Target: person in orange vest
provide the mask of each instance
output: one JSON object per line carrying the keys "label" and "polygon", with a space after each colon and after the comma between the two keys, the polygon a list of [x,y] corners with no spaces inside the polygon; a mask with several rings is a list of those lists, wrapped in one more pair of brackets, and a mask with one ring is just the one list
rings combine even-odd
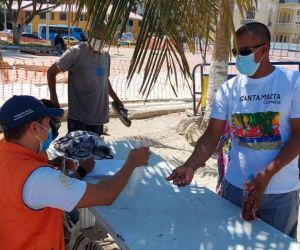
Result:
{"label": "person in orange vest", "polygon": [[75,207],[87,207],[112,204],[127,184],[131,174],[136,167],[147,165],[150,154],[149,148],[145,147],[131,150],[124,165],[111,179],[94,184],[90,184],[77,179],[68,177],[49,164],[46,155],[39,153],[46,150],[52,137],[49,122],[51,117],[62,116],[63,109],[48,108],[39,100],[31,96],[14,96],[5,102],[0,110],[0,123],[4,131],[4,139],[0,146],[0,222],[1,228],[0,233],[1,249],[47,249],[60,250],[64,249],[64,241],[62,217],[62,211],[70,211]]}

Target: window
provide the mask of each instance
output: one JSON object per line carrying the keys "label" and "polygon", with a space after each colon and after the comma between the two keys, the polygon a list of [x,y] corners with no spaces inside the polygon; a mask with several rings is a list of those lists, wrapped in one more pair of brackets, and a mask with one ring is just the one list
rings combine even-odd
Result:
{"label": "window", "polygon": [[39,16],[40,19],[46,19],[46,13],[44,12],[45,13],[41,13]]}
{"label": "window", "polygon": [[129,26],[133,26],[133,20],[129,20],[128,23]]}
{"label": "window", "polygon": [[295,19],[296,17],[296,24],[300,24],[300,11],[298,10],[297,9],[296,15]]}
{"label": "window", "polygon": [[60,13],[60,20],[67,20],[67,16],[65,12],[61,12],[63,13]]}
{"label": "window", "polygon": [[300,0],[280,0],[279,3],[300,3]]}
{"label": "window", "polygon": [[25,26],[24,29],[24,33],[32,33],[32,24],[29,24]]}
{"label": "window", "polygon": [[80,21],[87,21],[87,16],[85,14],[81,14],[80,17]]}
{"label": "window", "polygon": [[248,11],[246,17],[247,20],[255,20],[256,10],[256,8],[254,7],[252,7],[251,10]]}
{"label": "window", "polygon": [[272,10],[270,10],[268,18],[268,26],[271,27],[272,25]]}
{"label": "window", "polygon": [[25,18],[26,20],[29,16],[30,18],[31,12],[30,11],[25,11]]}

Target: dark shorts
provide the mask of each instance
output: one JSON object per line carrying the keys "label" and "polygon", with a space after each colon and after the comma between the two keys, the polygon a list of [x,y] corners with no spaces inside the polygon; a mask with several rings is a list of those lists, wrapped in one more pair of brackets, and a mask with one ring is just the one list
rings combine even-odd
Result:
{"label": "dark shorts", "polygon": [[[286,234],[295,239],[297,238],[298,210],[299,212],[299,191],[297,190],[286,193],[278,194],[264,194],[259,206],[257,213],[257,217],[282,232]],[[222,185],[223,193],[223,198],[240,207],[242,207],[242,189],[239,188],[231,184],[225,179]]]}
{"label": "dark shorts", "polygon": [[103,125],[88,125],[81,122],[77,120],[75,120],[68,118],[67,122],[68,128],[68,133],[78,130],[89,131],[93,132],[99,135],[99,136],[103,134]]}

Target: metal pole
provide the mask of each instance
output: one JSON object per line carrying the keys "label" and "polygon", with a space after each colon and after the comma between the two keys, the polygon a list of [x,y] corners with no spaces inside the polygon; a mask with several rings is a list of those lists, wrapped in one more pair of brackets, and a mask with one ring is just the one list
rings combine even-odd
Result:
{"label": "metal pole", "polygon": [[[47,11],[46,14],[46,40],[49,41],[49,11]],[[47,10],[49,7],[49,0],[47,0]]]}
{"label": "metal pole", "polygon": [[70,46],[70,38],[71,30],[70,28],[71,24],[71,20],[73,13],[73,6],[72,4],[72,8],[71,10],[71,5],[69,2],[69,13],[67,14],[68,16],[68,46]]}
{"label": "metal pole", "polygon": [[6,12],[6,3],[4,3],[4,29],[7,29],[7,25]]}

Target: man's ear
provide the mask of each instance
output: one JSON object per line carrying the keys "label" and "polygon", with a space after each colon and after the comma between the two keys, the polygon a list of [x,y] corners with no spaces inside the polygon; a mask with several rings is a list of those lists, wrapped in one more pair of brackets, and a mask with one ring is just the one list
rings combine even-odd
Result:
{"label": "man's ear", "polygon": [[32,121],[29,125],[28,128],[31,132],[32,130],[32,133],[37,132],[39,126],[38,125],[36,121]]}
{"label": "man's ear", "polygon": [[264,47],[263,46],[264,52],[268,52],[270,49],[271,45],[268,43],[263,45]]}

